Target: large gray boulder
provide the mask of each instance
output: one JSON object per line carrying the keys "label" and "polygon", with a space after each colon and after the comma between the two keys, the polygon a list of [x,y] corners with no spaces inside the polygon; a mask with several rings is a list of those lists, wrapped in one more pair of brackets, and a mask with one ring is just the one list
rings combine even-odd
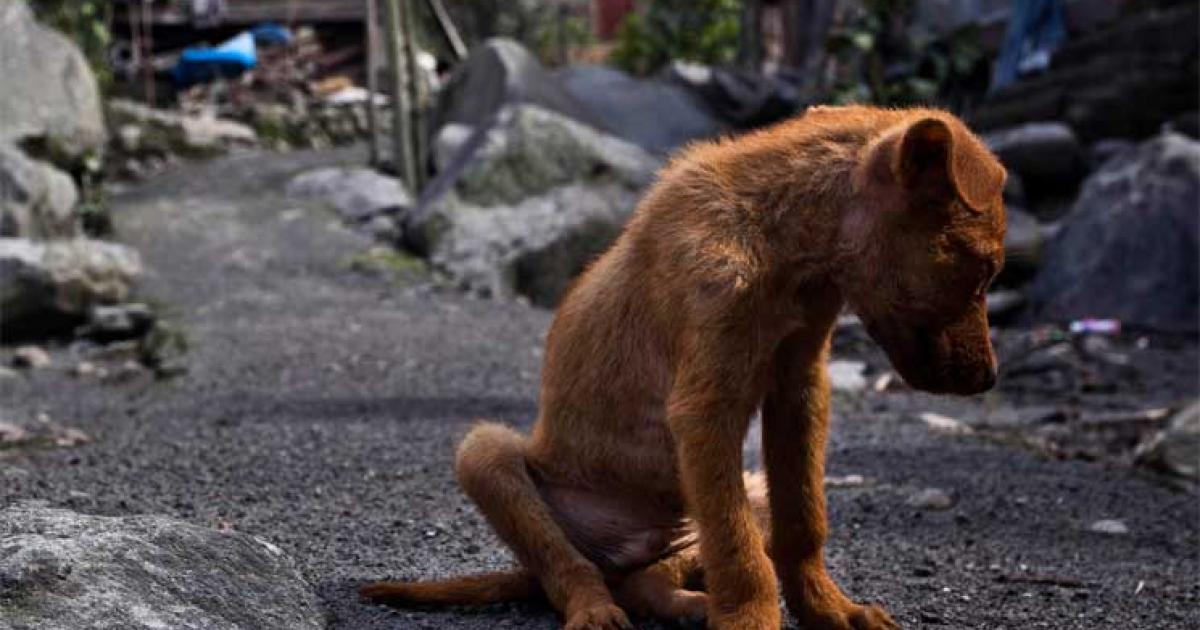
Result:
{"label": "large gray boulder", "polygon": [[576,99],[588,107],[611,133],[656,154],[668,154],[690,141],[715,137],[729,129],[700,103],[699,98],[680,85],[660,79],[639,79],[615,68],[598,65],[579,65],[562,68],[555,75]]}
{"label": "large gray boulder", "polygon": [[1080,196],[1055,238],[1046,246],[1045,257],[1030,292],[1033,316],[1046,320],[1067,320],[1086,317],[1115,317],[1129,323],[1195,331],[1200,317],[1200,264],[1198,204],[1200,200],[1200,143],[1178,134],[1166,133],[1114,158],[1085,181]]}
{"label": "large gray boulder", "polygon": [[455,165],[432,183],[424,201],[414,212],[405,233],[408,246],[428,256],[435,267],[454,277],[463,287],[483,294],[500,296],[525,295],[538,304],[553,305],[574,276],[618,235],[644,187],[650,183],[661,163],[639,147],[542,108],[526,105],[503,109],[493,127],[478,129],[455,160]]}
{"label": "large gray boulder", "polygon": [[118,628],[132,630],[186,630],[243,629],[318,630],[326,625],[315,594],[289,557],[275,545],[247,534],[200,527],[162,516],[109,517],[86,515],[27,502],[0,510],[0,629],[75,630],[85,628]]}
{"label": "large gray boulder", "polygon": [[118,244],[85,239],[70,239],[40,242],[22,238],[0,238],[0,333],[5,337],[49,334],[62,327],[83,321],[92,305],[118,303],[128,299],[134,282],[141,274],[142,268],[138,252]]}
{"label": "large gray boulder", "polygon": [[51,139],[56,148],[76,157],[104,146],[106,134],[97,82],[82,54],[66,37],[36,22],[25,0],[4,0],[0,5],[0,144],[14,144],[29,138]]}
{"label": "large gray boulder", "polygon": [[516,41],[505,38],[493,38],[472,50],[471,57],[457,69],[439,95],[434,130],[450,123],[458,123],[475,126],[487,123],[506,105],[521,103],[532,104],[598,127],[602,127],[600,120],[539,63],[531,53]]}
{"label": "large gray boulder", "polygon": [[16,148],[0,144],[0,236],[21,236],[39,239],[78,236],[81,226],[75,208],[78,198],[78,192],[70,176],[45,163],[32,160]]}
{"label": "large gray boulder", "polygon": [[1019,175],[1025,194],[1032,197],[1059,195],[1073,191],[1086,172],[1086,155],[1073,130],[1062,122],[1049,121],[1028,123],[988,133],[983,136],[984,141],[1010,172]]}

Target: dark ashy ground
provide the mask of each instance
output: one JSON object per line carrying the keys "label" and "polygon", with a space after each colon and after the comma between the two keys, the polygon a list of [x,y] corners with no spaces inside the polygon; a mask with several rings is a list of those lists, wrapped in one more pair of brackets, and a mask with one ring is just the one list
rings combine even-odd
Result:
{"label": "dark ashy ground", "polygon": [[[94,439],[83,446],[0,451],[0,506],[25,497],[98,514],[163,513],[204,525],[234,527],[279,544],[295,558],[316,587],[334,628],[556,627],[552,612],[537,604],[505,605],[478,611],[393,611],[357,602],[355,587],[377,577],[435,577],[505,566],[510,559],[454,484],[450,464],[455,443],[476,417],[498,418],[527,428],[534,414],[541,345],[551,314],[522,304],[471,299],[410,274],[388,277],[407,263],[390,259],[382,276],[351,269],[372,243],[342,226],[329,211],[281,196],[287,176],[310,166],[363,159],[357,151],[282,156],[249,154],[179,170],[115,197],[117,233],[141,251],[152,273],[144,292],[165,304],[192,341],[188,375],[159,383],[144,375],[112,383],[67,374],[78,361],[69,347],[52,348],[53,366],[0,382],[4,419],[26,422],[44,413],[53,422],[80,428]],[[907,628],[1180,629],[1194,627],[1200,600],[1200,505],[1195,494],[1133,469],[1090,442],[1075,450],[1021,447],[1012,426],[1073,425],[1101,414],[1180,404],[1196,394],[1196,343],[1190,340],[1130,337],[1088,351],[1131,353],[1135,366],[1117,374],[1091,360],[1017,369],[998,391],[973,399],[947,399],[900,391],[838,396],[829,475],[861,475],[864,481],[830,489],[832,533],[827,552],[835,574],[854,597],[884,603]],[[915,414],[933,410],[980,429],[974,436],[932,431]],[[837,351],[887,369],[878,353],[851,329],[838,340]],[[950,508],[933,510],[910,505],[909,498],[925,488],[940,488],[954,500]],[[1123,520],[1129,533],[1109,536],[1089,531],[1099,519]],[[1031,335],[1011,333],[1000,340],[1007,356],[1018,356]]]}

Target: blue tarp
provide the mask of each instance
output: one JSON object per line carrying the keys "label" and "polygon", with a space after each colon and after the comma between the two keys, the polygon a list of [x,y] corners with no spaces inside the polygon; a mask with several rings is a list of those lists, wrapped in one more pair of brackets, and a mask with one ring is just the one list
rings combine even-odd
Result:
{"label": "blue tarp", "polygon": [[256,43],[260,45],[289,45],[292,41],[292,35],[289,30],[285,27],[276,23],[267,22],[256,26],[250,31],[254,38]]}
{"label": "blue tarp", "polygon": [[172,77],[179,85],[188,85],[211,80],[218,77],[230,77],[239,75],[257,65],[257,56],[254,35],[248,31],[240,34],[216,47],[210,48],[189,48],[184,50],[175,66],[171,70]]}

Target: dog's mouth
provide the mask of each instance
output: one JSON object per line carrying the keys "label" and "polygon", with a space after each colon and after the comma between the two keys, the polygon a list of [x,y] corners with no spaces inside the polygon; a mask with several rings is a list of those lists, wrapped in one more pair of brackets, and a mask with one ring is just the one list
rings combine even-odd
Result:
{"label": "dog's mouth", "polygon": [[994,386],[996,379],[996,370],[985,319],[981,331],[977,331],[978,325],[966,326],[968,322],[958,321],[941,328],[907,325],[885,320],[863,319],[869,335],[879,343],[902,378],[914,389],[940,394],[972,395],[984,392]]}

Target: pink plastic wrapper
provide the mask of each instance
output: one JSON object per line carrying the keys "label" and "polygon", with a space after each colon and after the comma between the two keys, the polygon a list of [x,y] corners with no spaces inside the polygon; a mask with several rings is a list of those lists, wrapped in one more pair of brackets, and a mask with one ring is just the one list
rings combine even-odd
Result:
{"label": "pink plastic wrapper", "polygon": [[1086,333],[1114,335],[1119,333],[1121,329],[1121,321],[1114,319],[1083,319],[1072,321],[1069,326],[1070,332],[1074,334],[1082,334]]}

